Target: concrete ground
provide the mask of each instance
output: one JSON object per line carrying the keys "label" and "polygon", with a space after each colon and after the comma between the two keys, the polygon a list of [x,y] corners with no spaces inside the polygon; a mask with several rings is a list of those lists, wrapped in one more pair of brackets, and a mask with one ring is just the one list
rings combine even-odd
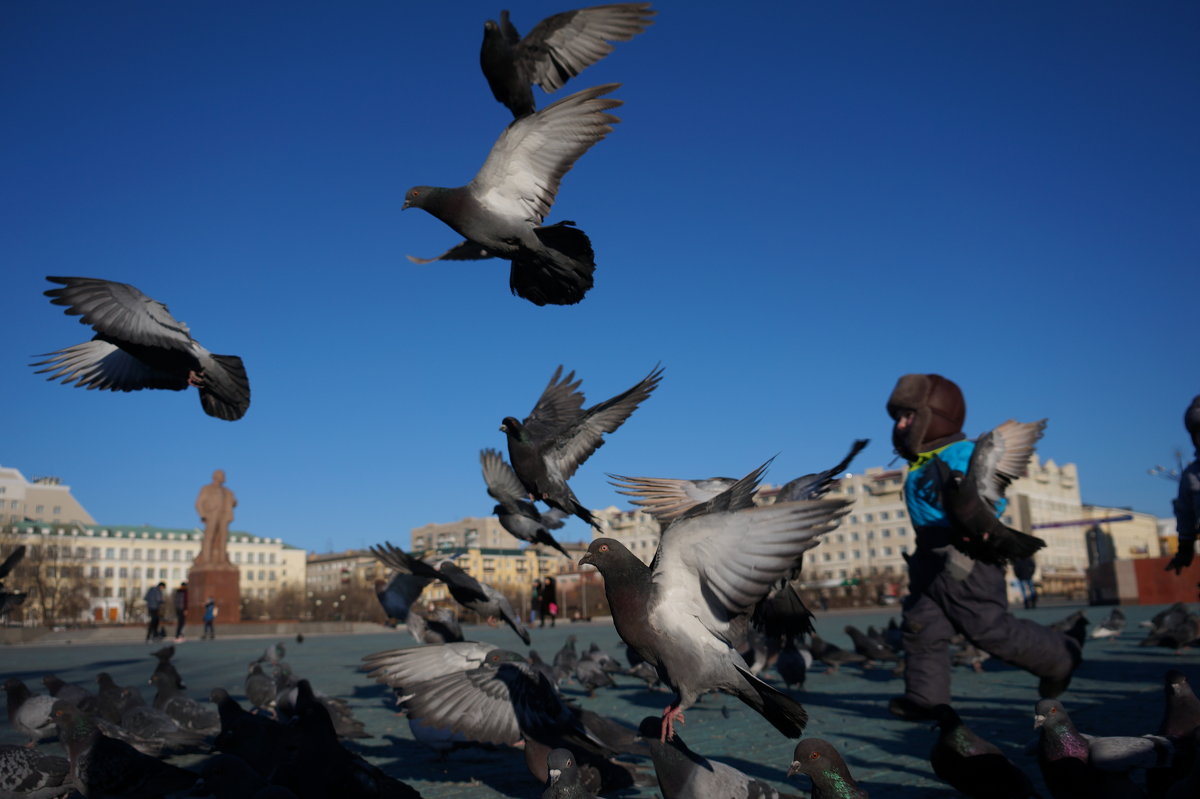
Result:
{"label": "concrete ground", "polygon": [[[223,686],[241,700],[246,665],[274,640],[284,640],[292,669],[325,693],[347,699],[372,736],[349,746],[430,798],[540,797],[543,788],[530,778],[519,751],[462,750],[439,762],[411,738],[405,719],[394,714],[387,689],[368,680],[359,667],[363,654],[413,645],[407,633],[381,631],[368,633],[307,635],[302,645],[292,638],[239,636],[208,642],[191,640],[177,647],[175,662],[193,697],[204,699],[212,687]],[[843,753],[857,781],[875,797],[935,799],[957,795],[933,776],[927,757],[935,736],[927,724],[894,720],[885,709],[888,698],[902,692],[902,681],[884,667],[867,671],[851,666],[832,674],[815,665],[798,697],[811,715],[807,735],[828,739]],[[1083,664],[1062,701],[1082,731],[1098,735],[1153,733],[1162,714],[1162,676],[1169,667],[1183,670],[1194,685],[1200,685],[1200,648],[1177,654],[1166,649],[1137,647],[1144,631],[1136,626],[1162,607],[1123,607],[1130,623],[1123,637],[1087,642]],[[807,778],[785,779],[794,744],[734,698],[713,695],[689,711],[680,735],[693,750],[711,759],[722,760],[793,795],[808,795]],[[1035,758],[1022,752],[1033,736],[1032,711],[1036,698],[1036,677],[989,660],[981,674],[961,667],[953,673],[955,704],[968,725],[1001,748],[1041,786]],[[92,642],[0,647],[0,675],[19,677],[41,693],[40,677],[49,671],[93,689],[95,673],[108,670],[119,684],[140,684],[148,702],[153,694],[145,684],[154,666],[150,646],[137,642]],[[577,686],[567,685],[563,691],[588,709],[635,724],[645,715],[659,715],[671,695],[646,690],[638,680],[618,677],[619,685],[588,699]],[[624,649],[611,624],[596,622],[532,630],[533,646],[549,661],[570,633],[576,635],[583,650],[593,641],[623,661]],[[821,612],[817,621],[818,633],[833,643],[849,649],[845,624],[884,626],[897,610]],[[521,651],[521,643],[507,628],[468,627],[467,637]],[[1016,614],[1050,623],[1080,608],[1060,606]],[[0,743],[23,742],[9,725],[0,728]],[[1083,608],[1093,624],[1108,616],[1109,608]],[[656,789],[626,792],[629,797],[654,797]],[[203,759],[193,756],[172,761],[187,766]],[[60,752],[58,743],[46,742],[49,751]],[[764,675],[779,684],[773,671]]]}

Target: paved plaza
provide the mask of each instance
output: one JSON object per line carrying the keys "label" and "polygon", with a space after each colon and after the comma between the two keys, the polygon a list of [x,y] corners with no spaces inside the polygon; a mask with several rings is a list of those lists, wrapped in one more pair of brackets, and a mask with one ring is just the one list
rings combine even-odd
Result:
{"label": "paved plaza", "polygon": [[[246,667],[272,640],[284,640],[290,665],[322,692],[347,699],[372,736],[349,746],[430,798],[540,797],[542,789],[528,774],[520,751],[461,750],[440,761],[411,739],[406,720],[393,712],[388,689],[369,681],[359,667],[363,654],[413,645],[407,633],[384,631],[355,635],[310,635],[299,645],[291,638],[231,637],[209,642],[191,640],[177,647],[175,662],[194,698],[205,698],[212,687],[223,686],[241,700]],[[956,796],[934,777],[926,757],[935,737],[928,724],[896,721],[885,712],[886,700],[902,690],[902,682],[885,667],[866,671],[852,665],[830,675],[818,663],[798,697],[811,715],[807,735],[828,739],[843,753],[856,779],[876,799]],[[1200,648],[1178,654],[1166,649],[1138,647],[1145,632],[1136,625],[1161,607],[1123,607],[1130,624],[1120,639],[1087,642],[1084,662],[1063,701],[1081,731],[1100,735],[1153,733],[1162,714],[1162,676],[1169,667],[1183,670],[1194,685],[1200,684]],[[794,795],[809,795],[806,778],[785,779],[794,744],[734,698],[711,694],[689,711],[680,733],[691,749],[709,758],[721,760]],[[968,725],[999,746],[1041,786],[1035,758],[1023,752],[1033,737],[1032,712],[1036,697],[1036,677],[989,660],[981,674],[964,667],[954,671],[954,703]],[[149,701],[153,693],[145,683],[153,669],[152,647],[138,642],[7,646],[0,649],[0,673],[21,678],[40,694],[42,674],[53,671],[65,680],[94,688],[94,674],[107,670],[119,684],[138,684]],[[671,695],[645,689],[640,681],[618,675],[619,685],[589,698],[572,683],[563,692],[591,710],[635,724],[644,716],[661,714]],[[582,651],[593,641],[623,661],[624,649],[610,623],[586,623],[531,630],[534,648],[549,661],[570,633],[577,636]],[[851,648],[844,626],[885,625],[898,611],[826,611],[817,618],[817,632],[840,647]],[[467,637],[522,651],[519,640],[506,628],[467,627]],[[1080,608],[1072,605],[1015,613],[1050,623]],[[1093,624],[1108,616],[1109,608],[1083,608]],[[24,741],[6,724],[0,739],[7,744]],[[630,797],[655,797],[656,788],[624,793]],[[203,759],[191,755],[171,761],[186,766]],[[48,751],[60,752],[58,743],[47,742]],[[773,671],[763,675],[782,687]]]}

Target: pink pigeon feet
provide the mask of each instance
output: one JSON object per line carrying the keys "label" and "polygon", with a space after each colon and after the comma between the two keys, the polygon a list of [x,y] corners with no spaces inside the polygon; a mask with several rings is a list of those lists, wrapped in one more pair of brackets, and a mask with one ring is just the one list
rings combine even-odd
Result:
{"label": "pink pigeon feet", "polygon": [[188,372],[188,386],[200,387],[204,382],[202,373],[193,370]]}
{"label": "pink pigeon feet", "polygon": [[675,705],[666,708],[663,713],[661,736],[661,741],[666,742],[674,737],[674,732],[673,725],[676,720],[681,724],[685,723],[684,716],[684,712],[679,706]]}

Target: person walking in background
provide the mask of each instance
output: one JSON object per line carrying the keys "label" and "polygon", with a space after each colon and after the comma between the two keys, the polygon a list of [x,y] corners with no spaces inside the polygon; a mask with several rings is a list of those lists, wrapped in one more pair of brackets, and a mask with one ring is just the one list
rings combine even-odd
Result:
{"label": "person walking in background", "polygon": [[540,599],[540,613],[541,617],[539,626],[544,628],[547,618],[550,618],[551,628],[555,626],[556,617],[558,613],[558,607],[556,601],[556,582],[554,578],[547,576],[544,580],[541,588]]}
{"label": "person walking in background", "polygon": [[1033,580],[1036,569],[1035,558],[1031,557],[1019,559],[1013,562],[1013,569],[1022,597],[1024,609],[1036,609],[1038,596]]}
{"label": "person walking in background", "polygon": [[[1039,696],[1052,699],[1065,691],[1081,659],[1086,621],[1065,634],[1030,620],[1017,619],[1008,610],[1003,566],[973,558],[957,546],[952,521],[960,525],[977,520],[950,518],[944,502],[945,493],[958,488],[957,480],[966,474],[976,442],[967,439],[962,431],[966,410],[963,396],[957,384],[937,374],[908,374],[900,378],[887,403],[887,412],[894,421],[892,440],[896,450],[909,464],[903,489],[907,510],[915,532],[916,550],[908,555],[909,595],[903,602],[902,629],[906,652],[905,693],[890,700],[887,709],[898,718],[916,721],[933,720],[935,706],[951,703],[951,661],[948,655],[949,639],[957,630],[972,644],[1006,662],[1039,676]],[[994,509],[997,516],[1004,511],[1003,499]]]}
{"label": "person walking in background", "polygon": [[160,618],[161,609],[164,601],[163,589],[167,586],[164,581],[148,589],[144,597],[147,607],[149,618],[147,627],[146,642],[150,643],[159,637]]}
{"label": "person walking in background", "polygon": [[541,581],[535,579],[532,584],[529,620],[530,625],[534,624],[538,619],[540,608],[541,586]]}
{"label": "person walking in background", "polygon": [[1194,445],[1196,456],[1183,470],[1180,476],[1178,494],[1173,504],[1178,540],[1176,552],[1165,568],[1179,574],[1193,562],[1197,534],[1200,529],[1200,394],[1192,400],[1185,413],[1184,420],[1185,427]]}
{"label": "person walking in background", "polygon": [[203,628],[202,639],[215,639],[214,623],[217,612],[216,604],[214,597],[208,597],[204,606],[203,617],[204,628]]}
{"label": "person walking in background", "polygon": [[174,591],[173,601],[176,617],[176,622],[175,643],[181,643],[184,641],[183,634],[188,606],[188,591],[186,581],[180,583],[180,587]]}

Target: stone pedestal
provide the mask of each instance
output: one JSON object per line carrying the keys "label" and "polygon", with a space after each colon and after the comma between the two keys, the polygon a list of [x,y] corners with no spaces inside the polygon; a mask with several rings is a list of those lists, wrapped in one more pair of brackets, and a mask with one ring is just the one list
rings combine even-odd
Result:
{"label": "stone pedestal", "polygon": [[215,624],[218,635],[222,624],[238,623],[240,619],[240,569],[231,563],[194,565],[188,572],[188,597],[189,601],[188,626],[199,625],[202,630],[204,607],[208,598],[213,597],[216,603],[217,613]]}

